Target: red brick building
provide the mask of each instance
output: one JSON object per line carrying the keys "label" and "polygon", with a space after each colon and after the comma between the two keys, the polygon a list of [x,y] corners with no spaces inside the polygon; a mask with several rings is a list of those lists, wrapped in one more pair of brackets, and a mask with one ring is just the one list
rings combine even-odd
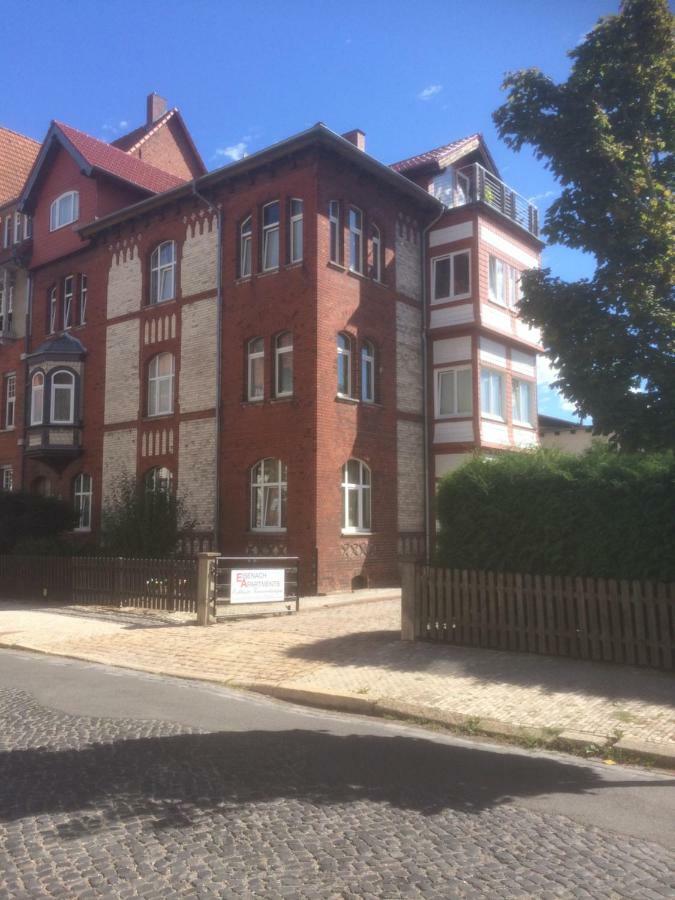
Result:
{"label": "red brick building", "polygon": [[151,94],[145,125],[110,145],[59,123],[53,122],[20,194],[19,213],[32,219],[32,238],[19,261],[25,285],[26,334],[6,334],[0,349],[0,376],[15,379],[14,407],[5,388],[1,401],[0,463],[13,486],[72,497],[80,514],[80,532],[94,534],[123,473],[140,480],[148,490],[172,490],[182,497],[193,524],[192,548],[216,547],[229,555],[298,555],[304,592],[396,582],[399,558],[424,554],[425,535],[432,529],[434,480],[476,448],[496,449],[536,444],[535,336],[522,327],[514,311],[519,271],[539,263],[536,212],[504,184],[478,135],[389,167],[366,154],[361,131],[340,136],[321,125],[208,174],[179,114]]}

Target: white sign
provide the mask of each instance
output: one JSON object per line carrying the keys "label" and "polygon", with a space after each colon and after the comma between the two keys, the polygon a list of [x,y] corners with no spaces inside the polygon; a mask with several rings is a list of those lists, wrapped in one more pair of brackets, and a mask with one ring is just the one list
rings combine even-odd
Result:
{"label": "white sign", "polygon": [[231,569],[230,603],[250,603],[279,602],[285,600],[285,571],[282,567],[278,569]]}

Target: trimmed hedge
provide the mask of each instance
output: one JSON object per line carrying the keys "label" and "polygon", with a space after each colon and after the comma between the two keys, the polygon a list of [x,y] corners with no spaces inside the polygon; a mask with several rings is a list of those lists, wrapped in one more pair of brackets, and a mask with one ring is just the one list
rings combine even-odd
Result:
{"label": "trimmed hedge", "polygon": [[675,582],[675,457],[673,453],[623,454],[602,446],[579,456],[549,450],[504,453],[493,459],[478,456],[442,480],[437,497],[437,512],[440,523],[436,561],[439,565],[454,568]]}

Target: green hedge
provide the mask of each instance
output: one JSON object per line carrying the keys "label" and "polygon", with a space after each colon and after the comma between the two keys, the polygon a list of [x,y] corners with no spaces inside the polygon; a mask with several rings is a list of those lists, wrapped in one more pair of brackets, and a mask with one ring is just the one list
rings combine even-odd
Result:
{"label": "green hedge", "polygon": [[578,457],[549,450],[507,453],[492,459],[478,456],[442,480],[438,493],[437,510],[440,528],[436,562],[446,567],[514,572],[675,581],[675,456],[672,452],[656,454],[623,454],[600,447]]}
{"label": "green hedge", "polygon": [[28,541],[53,541],[57,536],[74,528],[77,522],[77,518],[71,505],[59,498],[38,496],[25,492],[0,492],[0,553],[12,552],[14,547]]}

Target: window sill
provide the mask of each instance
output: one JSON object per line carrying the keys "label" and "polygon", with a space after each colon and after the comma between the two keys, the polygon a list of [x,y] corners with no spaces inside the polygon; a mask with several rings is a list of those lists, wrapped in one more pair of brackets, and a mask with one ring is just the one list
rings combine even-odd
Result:
{"label": "window sill", "polygon": [[260,397],[258,398],[246,398],[241,401],[242,406],[258,406],[264,403],[264,397]]}
{"label": "window sill", "polygon": [[237,285],[248,283],[252,281],[253,276],[252,275],[241,276],[235,279],[234,283]]}
{"label": "window sill", "polygon": [[149,301],[145,304],[143,308],[147,310],[151,310],[158,307],[162,307],[168,304],[177,302],[178,298],[177,297],[173,297],[162,300],[154,301]]}
{"label": "window sill", "polygon": [[302,259],[287,263],[284,267],[286,271],[289,270],[301,268],[303,267],[304,260]]}
{"label": "window sill", "polygon": [[175,415],[174,410],[170,412],[153,414],[148,414],[142,417],[142,421],[147,422],[153,422],[159,420],[171,418]]}
{"label": "window sill", "polygon": [[491,421],[502,423],[506,423],[506,419],[502,416],[485,412],[481,412],[481,418]]}
{"label": "window sill", "polygon": [[79,527],[74,529],[73,528],[73,533],[78,534],[84,534],[91,533],[91,527]]}
{"label": "window sill", "polygon": [[518,420],[513,419],[513,427],[517,427],[530,430],[534,430],[535,426],[529,422],[525,422]]}
{"label": "window sill", "polygon": [[517,313],[515,309],[507,305],[495,300],[488,298],[487,302],[490,307],[493,307],[511,315],[517,316]]}
{"label": "window sill", "polygon": [[252,528],[249,530],[249,534],[254,535],[287,534],[287,528],[283,527],[278,528],[270,527],[268,528]]}
{"label": "window sill", "polygon": [[335,398],[336,402],[340,402],[355,405],[359,404],[361,401],[357,398],[352,397],[338,393]]}
{"label": "window sill", "polygon": [[274,404],[275,403],[280,403],[292,401],[296,398],[293,393],[286,394],[277,396],[270,398],[270,402]]}
{"label": "window sill", "polygon": [[462,412],[450,414],[439,413],[435,415],[435,421],[472,421],[473,417],[472,412]]}
{"label": "window sill", "polygon": [[262,278],[274,275],[279,273],[281,267],[277,266],[276,267],[264,270],[263,270],[256,275],[257,278]]}
{"label": "window sill", "polygon": [[452,297],[440,298],[432,298],[429,305],[433,306],[470,301],[472,300],[472,293],[461,295]]}
{"label": "window sill", "polygon": [[332,260],[327,261],[327,267],[333,269],[337,271],[344,272],[346,271],[346,267],[342,264]]}
{"label": "window sill", "polygon": [[364,280],[368,280],[368,276],[364,273],[354,269],[348,267],[347,274],[356,278]]}
{"label": "window sill", "polygon": [[369,530],[347,529],[341,529],[341,537],[369,537],[375,533]]}

